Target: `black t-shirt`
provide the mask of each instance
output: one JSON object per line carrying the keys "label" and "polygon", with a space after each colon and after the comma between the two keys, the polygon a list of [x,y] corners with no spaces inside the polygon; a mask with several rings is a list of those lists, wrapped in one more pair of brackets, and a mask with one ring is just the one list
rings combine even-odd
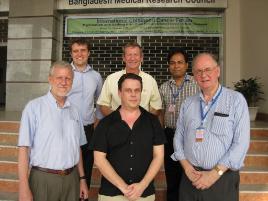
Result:
{"label": "black t-shirt", "polygon": [[[127,184],[137,183],[141,181],[145,175],[153,158],[153,146],[157,145],[161,145],[165,143],[165,137],[161,126],[156,116],[148,112],[140,106],[141,115],[140,115],[134,124],[132,129],[130,129],[126,122],[123,121],[119,112],[119,108],[100,121],[94,132],[91,144],[91,149],[106,153],[107,159],[118,174]],[[110,196],[122,195],[121,191],[108,181],[106,178],[102,177],[100,191],[99,193],[103,195]],[[153,180],[141,195],[144,197],[154,194],[154,192]]]}

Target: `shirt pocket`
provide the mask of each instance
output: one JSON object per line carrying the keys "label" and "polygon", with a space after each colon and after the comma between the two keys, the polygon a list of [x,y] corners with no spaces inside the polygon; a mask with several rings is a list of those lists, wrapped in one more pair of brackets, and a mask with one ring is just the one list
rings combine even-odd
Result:
{"label": "shirt pocket", "polygon": [[229,117],[225,116],[214,116],[212,121],[211,128],[211,132],[215,134],[216,135],[228,135],[229,129],[230,126],[228,125],[229,119]]}
{"label": "shirt pocket", "polygon": [[80,124],[78,119],[70,118],[69,117],[66,121],[66,127],[65,127],[67,134],[68,132],[70,136],[79,136],[80,130]]}

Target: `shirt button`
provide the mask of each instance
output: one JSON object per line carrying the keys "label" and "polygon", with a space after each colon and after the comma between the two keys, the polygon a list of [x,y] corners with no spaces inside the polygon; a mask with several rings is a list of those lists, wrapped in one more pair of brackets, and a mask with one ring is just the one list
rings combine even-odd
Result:
{"label": "shirt button", "polygon": [[130,141],[130,144],[133,145],[133,141]]}
{"label": "shirt button", "polygon": [[132,183],[134,181],[131,179],[129,179],[129,183]]}
{"label": "shirt button", "polygon": [[132,169],[134,168],[130,168],[130,171],[134,170]]}
{"label": "shirt button", "polygon": [[129,156],[132,158],[135,156],[132,154]]}

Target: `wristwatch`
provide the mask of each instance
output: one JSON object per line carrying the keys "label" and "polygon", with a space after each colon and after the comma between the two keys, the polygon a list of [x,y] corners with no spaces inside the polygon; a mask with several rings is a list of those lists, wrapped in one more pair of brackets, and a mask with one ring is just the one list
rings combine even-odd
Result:
{"label": "wristwatch", "polygon": [[222,171],[218,166],[216,166],[212,169],[216,170],[216,171],[220,177],[221,176],[222,176],[224,172],[223,173],[223,169]]}
{"label": "wristwatch", "polygon": [[79,179],[81,180],[86,179],[86,178],[85,174],[84,176],[80,176]]}

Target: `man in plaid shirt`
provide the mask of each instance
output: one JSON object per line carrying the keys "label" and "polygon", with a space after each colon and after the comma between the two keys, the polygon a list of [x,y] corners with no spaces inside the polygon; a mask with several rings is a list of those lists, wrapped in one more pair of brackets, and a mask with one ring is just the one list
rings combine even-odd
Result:
{"label": "man in plaid shirt", "polygon": [[187,74],[188,64],[188,57],[184,50],[177,48],[173,48],[169,53],[167,59],[171,75],[171,79],[162,84],[160,88],[160,93],[162,100],[162,112],[160,116],[160,120],[162,124],[165,129],[165,133],[167,141],[165,145],[165,159],[164,161],[166,178],[167,188],[167,201],[178,201],[179,197],[179,186],[181,178],[182,172],[182,168],[179,162],[173,161],[169,156],[174,153],[173,144],[173,139],[175,132],[176,128],[176,124],[179,113],[180,107],[182,103],[187,97],[195,94],[199,89],[197,85],[192,76]]}

